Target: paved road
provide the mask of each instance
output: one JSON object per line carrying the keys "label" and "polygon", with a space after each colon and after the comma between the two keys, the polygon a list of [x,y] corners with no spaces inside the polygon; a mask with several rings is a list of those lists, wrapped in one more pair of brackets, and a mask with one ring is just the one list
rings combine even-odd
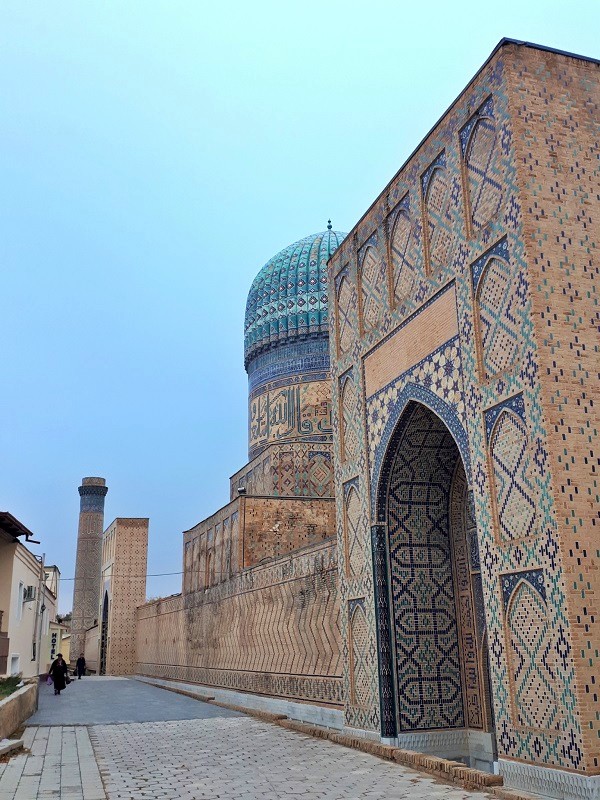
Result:
{"label": "paved road", "polygon": [[[37,716],[51,710],[57,723],[54,727],[43,725],[26,728],[26,743],[31,753],[17,756],[6,765],[0,764],[0,800],[143,800],[198,800],[202,798],[236,800],[401,800],[490,800],[486,794],[462,790],[396,764],[322,740],[291,731],[135,681],[111,681],[98,678],[70,687],[61,698],[45,693]],[[85,722],[78,727],[58,720],[73,714],[66,705],[76,706],[79,701],[86,707]],[[158,717],[153,721],[121,722],[134,711],[145,720],[153,713]],[[96,724],[95,713],[109,718],[109,724]],[[88,691],[95,699],[83,699]],[[179,715],[169,721],[164,715]]]}
{"label": "paved road", "polygon": [[74,681],[58,696],[54,695],[53,687],[43,684],[40,688],[39,709],[28,721],[27,725],[85,725],[176,720],[237,716],[236,712],[220,708],[137,681],[123,678],[97,677],[89,677]]}

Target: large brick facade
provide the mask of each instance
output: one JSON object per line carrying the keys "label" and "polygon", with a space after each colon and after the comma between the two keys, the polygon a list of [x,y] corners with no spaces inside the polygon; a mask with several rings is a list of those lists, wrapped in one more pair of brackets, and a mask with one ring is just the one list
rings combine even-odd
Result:
{"label": "large brick facade", "polygon": [[449,753],[460,749],[475,762],[497,757],[509,784],[555,796],[597,796],[600,749],[597,689],[600,640],[598,628],[598,414],[599,324],[597,248],[599,191],[598,62],[507,41],[501,45],[354,228],[330,260],[331,353],[334,442],[342,637],[348,644],[344,675],[347,725],[378,732],[411,747]]}
{"label": "large brick facade", "polygon": [[505,39],[345,239],[330,229],[294,243],[265,264],[251,287],[246,314],[245,347],[249,387],[249,462],[230,479],[230,503],[184,534],[183,592],[138,608],[136,670],[148,676],[177,679],[343,711],[346,728],[411,749],[459,758],[484,769],[497,763],[508,785],[556,798],[597,798],[600,791],[599,616],[598,376],[600,360],[597,247],[600,195],[598,62]]}
{"label": "large brick facade", "polygon": [[132,674],[135,670],[136,656],[136,608],[146,601],[146,585],[148,530],[149,522],[147,518],[116,518],[105,531],[102,540],[102,566],[100,599],[98,612],[99,628],[99,674],[120,675]]}

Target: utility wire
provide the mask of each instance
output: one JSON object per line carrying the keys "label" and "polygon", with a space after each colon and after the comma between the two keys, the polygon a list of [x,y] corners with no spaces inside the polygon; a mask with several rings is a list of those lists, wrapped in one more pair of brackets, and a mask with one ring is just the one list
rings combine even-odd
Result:
{"label": "utility wire", "polygon": [[[151,577],[157,577],[164,576],[179,575],[184,574],[182,570],[177,572],[157,573],[152,574],[136,575],[127,575],[126,578]],[[61,575],[60,580],[61,582],[66,581],[74,581],[76,577],[64,578]]]}

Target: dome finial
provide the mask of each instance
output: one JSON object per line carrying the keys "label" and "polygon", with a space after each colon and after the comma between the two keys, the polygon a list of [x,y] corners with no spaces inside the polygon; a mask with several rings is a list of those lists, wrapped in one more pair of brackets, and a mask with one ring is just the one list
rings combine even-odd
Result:
{"label": "dome finial", "polygon": [[332,229],[332,226],[331,219],[328,219],[327,229],[330,230]]}

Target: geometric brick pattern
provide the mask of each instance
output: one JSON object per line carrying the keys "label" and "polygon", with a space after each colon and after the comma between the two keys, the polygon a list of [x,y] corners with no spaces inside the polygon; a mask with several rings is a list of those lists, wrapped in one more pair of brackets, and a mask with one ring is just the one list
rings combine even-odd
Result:
{"label": "geometric brick pattern", "polygon": [[495,422],[490,442],[490,456],[493,474],[493,482],[494,496],[500,539],[507,541],[523,539],[536,534],[536,518],[537,492],[531,477],[532,462],[529,442],[525,422],[510,410],[504,410]]}
{"label": "geometric brick pattern", "polygon": [[394,222],[391,237],[391,246],[393,273],[393,280],[394,298],[396,303],[402,301],[413,293],[417,278],[415,263],[413,225],[408,212],[407,203],[405,207],[401,207]]}
{"label": "geometric brick pattern", "polygon": [[338,310],[337,317],[338,341],[341,352],[344,353],[348,351],[352,338],[353,321],[356,310],[356,297],[355,292],[348,279],[344,276],[342,276],[337,289],[337,306]]}
{"label": "geometric brick pattern", "polygon": [[366,662],[366,655],[368,651],[368,630],[364,607],[364,599],[350,600],[348,615],[350,622],[351,666],[351,701],[355,706],[363,707],[367,705],[370,696],[369,685],[369,672]]}
{"label": "geometric brick pattern", "polygon": [[429,270],[433,272],[448,266],[452,255],[451,250],[454,239],[452,228],[452,218],[450,213],[451,195],[451,187],[446,168],[446,155],[443,151],[429,167],[421,178]]}
{"label": "geometric brick pattern", "polygon": [[468,189],[470,220],[471,225],[474,230],[482,229],[496,218],[502,202],[503,184],[501,169],[501,153],[499,145],[499,138],[494,118],[493,98],[489,98],[461,131],[461,143],[466,170]]}
{"label": "geometric brick pattern", "polygon": [[330,442],[317,443],[297,441],[287,441],[283,444],[272,444],[230,479],[230,500],[235,499],[238,495],[238,487],[245,487],[247,495],[272,496],[302,496],[329,497],[333,496],[333,479],[332,446]]}
{"label": "geometric brick pattern", "polygon": [[147,551],[148,537],[148,519],[118,518],[105,530],[102,540],[102,612],[97,615],[103,619],[106,605],[105,633],[101,645],[101,670],[110,675],[125,675],[134,673],[136,659],[135,646],[136,607],[145,602],[146,596]]}
{"label": "geometric brick pattern", "polygon": [[[600,528],[600,483],[598,479],[600,408],[597,398],[600,359],[599,306],[600,265],[598,261],[598,125],[599,63],[530,48],[526,58],[515,52],[507,60],[507,76],[513,94],[513,137],[522,193],[519,200],[525,216],[523,237],[539,360],[538,373],[526,372],[539,387],[541,407],[531,412],[542,414],[547,433],[535,451],[537,463],[547,476],[552,505],[542,492],[538,506],[546,516],[549,505],[552,511],[551,526],[541,525],[543,541],[537,562],[547,566],[545,573],[550,624],[560,656],[560,674],[571,689],[559,701],[565,715],[559,753],[567,766],[600,774],[600,601],[598,540]],[[580,724],[583,740],[577,734]]]}
{"label": "geometric brick pattern", "polygon": [[[598,63],[525,45],[504,43],[408,160],[329,260],[331,297],[343,276],[348,298],[359,284],[358,255],[374,236],[388,241],[390,285],[394,290],[397,262],[392,233],[401,205],[423,210],[412,230],[413,289],[404,300],[385,301],[377,330],[360,331],[354,306],[345,305],[344,346],[332,351],[334,430],[340,401],[338,378],[354,368],[359,400],[356,456],[343,462],[334,436],[337,515],[342,519],[341,486],[356,477],[367,488],[365,510],[372,522],[371,541],[385,541],[387,519],[380,517],[379,497],[388,447],[401,426],[408,402],[426,403],[446,424],[459,447],[469,484],[479,546],[472,549],[481,568],[472,571],[473,594],[484,599],[486,640],[498,755],[504,759],[595,774],[600,771],[599,651],[600,621],[597,532],[600,528],[597,431],[599,406],[594,396],[599,377],[597,226],[597,147]],[[455,288],[458,335],[405,372],[391,373],[391,365],[375,354],[414,321],[449,284]],[[530,631],[531,652],[510,635],[510,620],[524,631],[525,605],[518,611],[503,601],[506,576],[538,571],[544,576],[545,611],[538,605],[538,628]],[[340,572],[342,598],[363,597],[371,648],[383,605],[374,590],[384,572],[379,545],[372,544],[376,568],[355,576]],[[388,731],[390,691],[379,658],[365,661],[371,670],[370,686],[380,690],[367,708],[346,706],[346,725]],[[551,720],[527,700],[527,719],[517,719],[516,691],[525,699],[548,684],[561,718]],[[517,651],[530,670],[517,687],[511,676]],[[403,337],[417,348],[428,334]],[[342,603],[342,632],[347,637],[347,604]],[[336,305],[332,322],[340,332],[340,305]],[[349,666],[345,663],[344,684],[349,694]],[[365,376],[376,391],[366,396]],[[493,716],[485,708],[484,725]],[[338,522],[340,548],[344,534]],[[485,664],[479,666],[487,684]]]}
{"label": "geometric brick pattern", "polygon": [[360,274],[362,325],[365,331],[377,327],[382,310],[383,294],[383,289],[385,285],[385,266],[374,244],[369,244],[361,255],[361,269]]}
{"label": "geometric brick pattern", "polygon": [[513,363],[522,343],[520,308],[523,300],[515,290],[516,275],[514,270],[506,260],[493,257],[488,260],[477,287],[478,327],[483,377],[487,380],[506,371]]}
{"label": "geometric brick pattern", "polygon": [[342,387],[340,393],[341,400],[340,423],[340,432],[342,439],[342,451],[344,460],[353,460],[357,454],[358,442],[356,427],[357,427],[357,392],[352,370],[340,379],[342,383]]}
{"label": "geometric brick pattern", "polygon": [[555,691],[556,676],[558,665],[549,630],[546,604],[543,597],[525,580],[518,583],[509,602],[507,619],[510,641],[511,681],[514,694],[514,708],[517,725],[536,729],[546,729],[553,728],[559,731],[562,720]]}
{"label": "geometric brick pattern", "polygon": [[351,575],[358,575],[364,568],[364,520],[356,482],[352,481],[344,486],[345,500],[345,519],[347,566]]}

